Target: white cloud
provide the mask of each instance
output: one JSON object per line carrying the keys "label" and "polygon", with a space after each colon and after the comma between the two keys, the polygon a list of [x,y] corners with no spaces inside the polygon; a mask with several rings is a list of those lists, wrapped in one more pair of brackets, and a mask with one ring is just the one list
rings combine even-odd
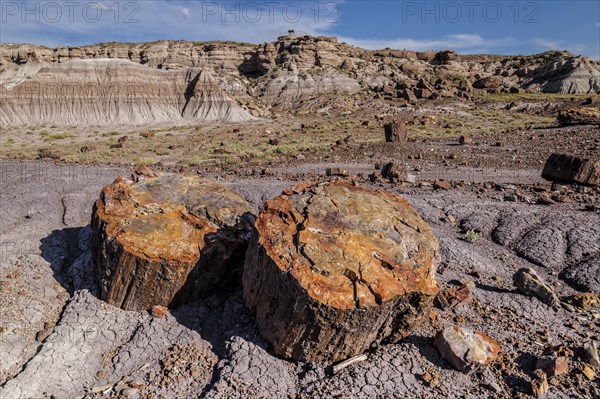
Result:
{"label": "white cloud", "polygon": [[564,48],[565,44],[565,41],[551,40],[540,38],[535,38],[531,40],[532,44],[533,44],[537,46],[548,50],[559,49]]}
{"label": "white cloud", "polygon": [[340,37],[340,40],[356,46],[371,49],[379,49],[386,48],[416,50],[416,51],[439,50],[453,49],[458,50],[492,49],[512,45],[516,43],[516,39],[509,37],[497,39],[487,39],[478,34],[456,34],[452,35],[448,35],[435,39],[423,39],[403,38],[379,40],[377,39],[360,39],[345,37]]}
{"label": "white cloud", "polygon": [[[91,22],[82,16],[82,5],[76,6],[74,20],[69,22],[67,9],[63,13],[63,18],[57,23],[51,23],[43,18],[37,23],[32,16],[24,24],[19,14],[7,16],[7,22],[0,24],[0,34],[3,43],[30,43],[51,46],[88,44],[110,41],[131,41],[176,40],[183,39],[200,41],[221,40],[244,41],[256,43],[269,42],[291,29],[307,34],[318,35],[327,34],[341,17],[326,20],[323,12],[319,18],[315,18],[313,2],[297,2],[293,3],[275,2],[253,3],[239,2],[235,3],[155,0],[139,2],[118,2],[119,10],[118,19],[115,23],[115,12],[99,2],[93,5],[102,12],[100,21]],[[252,4],[262,6],[259,16]],[[295,7],[301,7],[300,16]],[[293,5],[286,8],[287,3]]]}

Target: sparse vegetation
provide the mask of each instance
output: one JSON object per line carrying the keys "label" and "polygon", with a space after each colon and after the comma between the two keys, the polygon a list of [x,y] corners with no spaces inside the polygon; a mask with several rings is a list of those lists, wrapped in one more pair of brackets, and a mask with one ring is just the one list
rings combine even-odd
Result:
{"label": "sparse vegetation", "polygon": [[466,232],[463,237],[463,240],[469,242],[469,243],[473,243],[478,240],[481,236],[481,234],[479,231],[473,230],[471,229]]}
{"label": "sparse vegetation", "polygon": [[164,156],[169,154],[170,153],[169,149],[168,149],[164,147],[156,147],[154,151],[156,155],[160,156]]}
{"label": "sparse vegetation", "polygon": [[135,157],[133,161],[133,164],[136,166],[148,166],[156,164],[154,160],[149,158]]}
{"label": "sparse vegetation", "polygon": [[201,164],[202,160],[198,155],[194,155],[188,158],[184,158],[179,161],[179,163],[186,166],[195,167],[199,166]]}
{"label": "sparse vegetation", "polygon": [[45,141],[53,141],[60,140],[77,137],[76,135],[67,133],[54,133],[56,134],[52,134],[48,135]]}

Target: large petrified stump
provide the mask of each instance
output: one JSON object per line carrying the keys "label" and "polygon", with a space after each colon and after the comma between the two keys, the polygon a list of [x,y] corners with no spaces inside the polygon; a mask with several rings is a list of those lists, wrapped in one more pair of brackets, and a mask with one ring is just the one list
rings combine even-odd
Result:
{"label": "large petrified stump", "polygon": [[276,354],[301,361],[316,362],[336,361],[361,353],[374,344],[397,341],[409,334],[427,312],[438,289],[434,276],[438,255],[438,242],[427,225],[405,199],[398,196],[354,186],[345,182],[320,183],[305,182],[266,203],[257,219],[247,253],[242,280],[246,304],[256,313],[256,320],[262,336],[272,344]]}
{"label": "large petrified stump", "polygon": [[102,298],[109,303],[127,310],[148,309],[155,305],[170,306],[204,296],[224,287],[241,274],[241,266],[254,219],[251,205],[240,196],[216,181],[190,176],[150,173],[149,176],[134,175],[133,180],[122,177],[103,189],[100,199],[96,201],[92,218],[92,251],[96,263]]}

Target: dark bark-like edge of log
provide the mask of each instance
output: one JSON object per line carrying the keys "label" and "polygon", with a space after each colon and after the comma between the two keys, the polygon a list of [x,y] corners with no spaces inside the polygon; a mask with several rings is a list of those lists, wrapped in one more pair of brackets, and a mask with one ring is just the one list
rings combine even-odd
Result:
{"label": "dark bark-like edge of log", "polygon": [[[249,309],[255,313],[257,324],[262,337],[272,344],[275,354],[283,357],[311,363],[327,363],[342,360],[361,353],[373,346],[383,343],[395,343],[409,335],[425,317],[433,302],[434,296],[416,292],[409,293],[376,307],[347,309],[337,309],[320,303],[311,298],[290,273],[283,272],[267,254],[265,249],[259,242],[258,232],[255,228],[247,250],[242,279],[244,299]],[[405,321],[411,319],[410,324]]]}
{"label": "dark bark-like edge of log", "polygon": [[[240,217],[240,222],[234,227],[221,226],[216,233],[206,235],[204,244],[198,261],[193,264],[175,262],[146,260],[127,253],[115,238],[109,238],[106,234],[107,222],[101,220],[97,213],[98,201],[94,203],[91,224],[92,229],[91,246],[92,256],[95,264],[101,299],[112,305],[127,310],[145,310],[157,305],[172,307],[207,296],[215,292],[229,289],[234,282],[238,282],[242,273],[243,258],[248,244],[244,237],[243,223],[250,223],[254,220],[254,216],[245,214]],[[122,284],[114,284],[120,279]],[[126,291],[116,290],[120,287]]]}

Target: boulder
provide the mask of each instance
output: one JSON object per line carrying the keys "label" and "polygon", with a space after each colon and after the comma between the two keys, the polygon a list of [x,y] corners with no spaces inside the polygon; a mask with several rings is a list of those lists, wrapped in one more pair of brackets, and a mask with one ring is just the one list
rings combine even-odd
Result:
{"label": "boulder", "polygon": [[126,310],[149,309],[157,305],[172,306],[207,295],[225,287],[241,274],[241,266],[254,219],[252,206],[239,195],[231,191],[217,181],[191,176],[155,173],[146,168],[130,178],[120,177],[104,188],[94,206],[92,220],[92,252],[96,265],[102,300]]}
{"label": "boulder", "polygon": [[473,143],[473,139],[471,136],[461,135],[459,138],[459,144],[464,145],[468,145]]}
{"label": "boulder", "polygon": [[389,180],[390,182],[394,182],[403,181],[407,178],[407,169],[406,165],[402,165],[394,164],[393,162],[389,162],[383,166],[381,173],[382,177]]}
{"label": "boulder", "polygon": [[384,125],[385,138],[386,142],[403,143],[408,143],[408,130],[406,124],[403,122],[392,122]]}
{"label": "boulder", "polygon": [[496,89],[498,88],[502,85],[503,81],[503,77],[499,76],[494,75],[494,76],[485,77],[478,80],[473,83],[473,87],[479,89]]}
{"label": "boulder", "polygon": [[543,302],[550,306],[557,306],[560,302],[558,298],[552,289],[535,270],[528,268],[521,268],[514,276],[514,283],[521,293],[530,296],[535,296]]}
{"label": "boulder", "polygon": [[398,96],[411,103],[413,103],[417,101],[417,98],[411,89],[405,88],[406,89],[402,89],[399,93]]}
{"label": "boulder", "polygon": [[437,334],[434,340],[434,345],[441,355],[445,359],[456,369],[463,372],[469,372],[481,366],[486,366],[490,364],[497,358],[500,348],[496,342],[483,333],[466,329],[459,326],[451,326],[446,328]]}
{"label": "boulder", "polygon": [[424,88],[415,88],[414,90],[414,94],[417,99],[429,98],[430,97],[434,94],[434,92],[428,89]]}
{"label": "boulder", "polygon": [[573,352],[568,348],[563,345],[557,345],[545,349],[541,357],[536,362],[535,368],[544,371],[548,377],[556,376],[568,373],[569,369],[569,362],[568,358],[573,356]]}
{"label": "boulder", "polygon": [[547,180],[568,181],[584,184],[593,185],[600,185],[600,160],[589,159],[555,153],[550,155],[546,162],[542,172],[542,177]]}
{"label": "boulder", "polygon": [[345,169],[337,167],[334,167],[330,168],[326,168],[326,175],[329,176],[336,176],[345,177],[349,176],[349,174]]}
{"label": "boulder", "polygon": [[400,196],[364,188],[342,181],[325,183],[303,182],[266,203],[258,216],[246,256],[242,281],[245,303],[254,312],[261,335],[272,345],[277,355],[305,362],[334,362],[357,355],[380,343],[395,342],[407,336],[427,316],[438,288],[434,277],[439,255],[439,245],[431,230],[407,201]]}

